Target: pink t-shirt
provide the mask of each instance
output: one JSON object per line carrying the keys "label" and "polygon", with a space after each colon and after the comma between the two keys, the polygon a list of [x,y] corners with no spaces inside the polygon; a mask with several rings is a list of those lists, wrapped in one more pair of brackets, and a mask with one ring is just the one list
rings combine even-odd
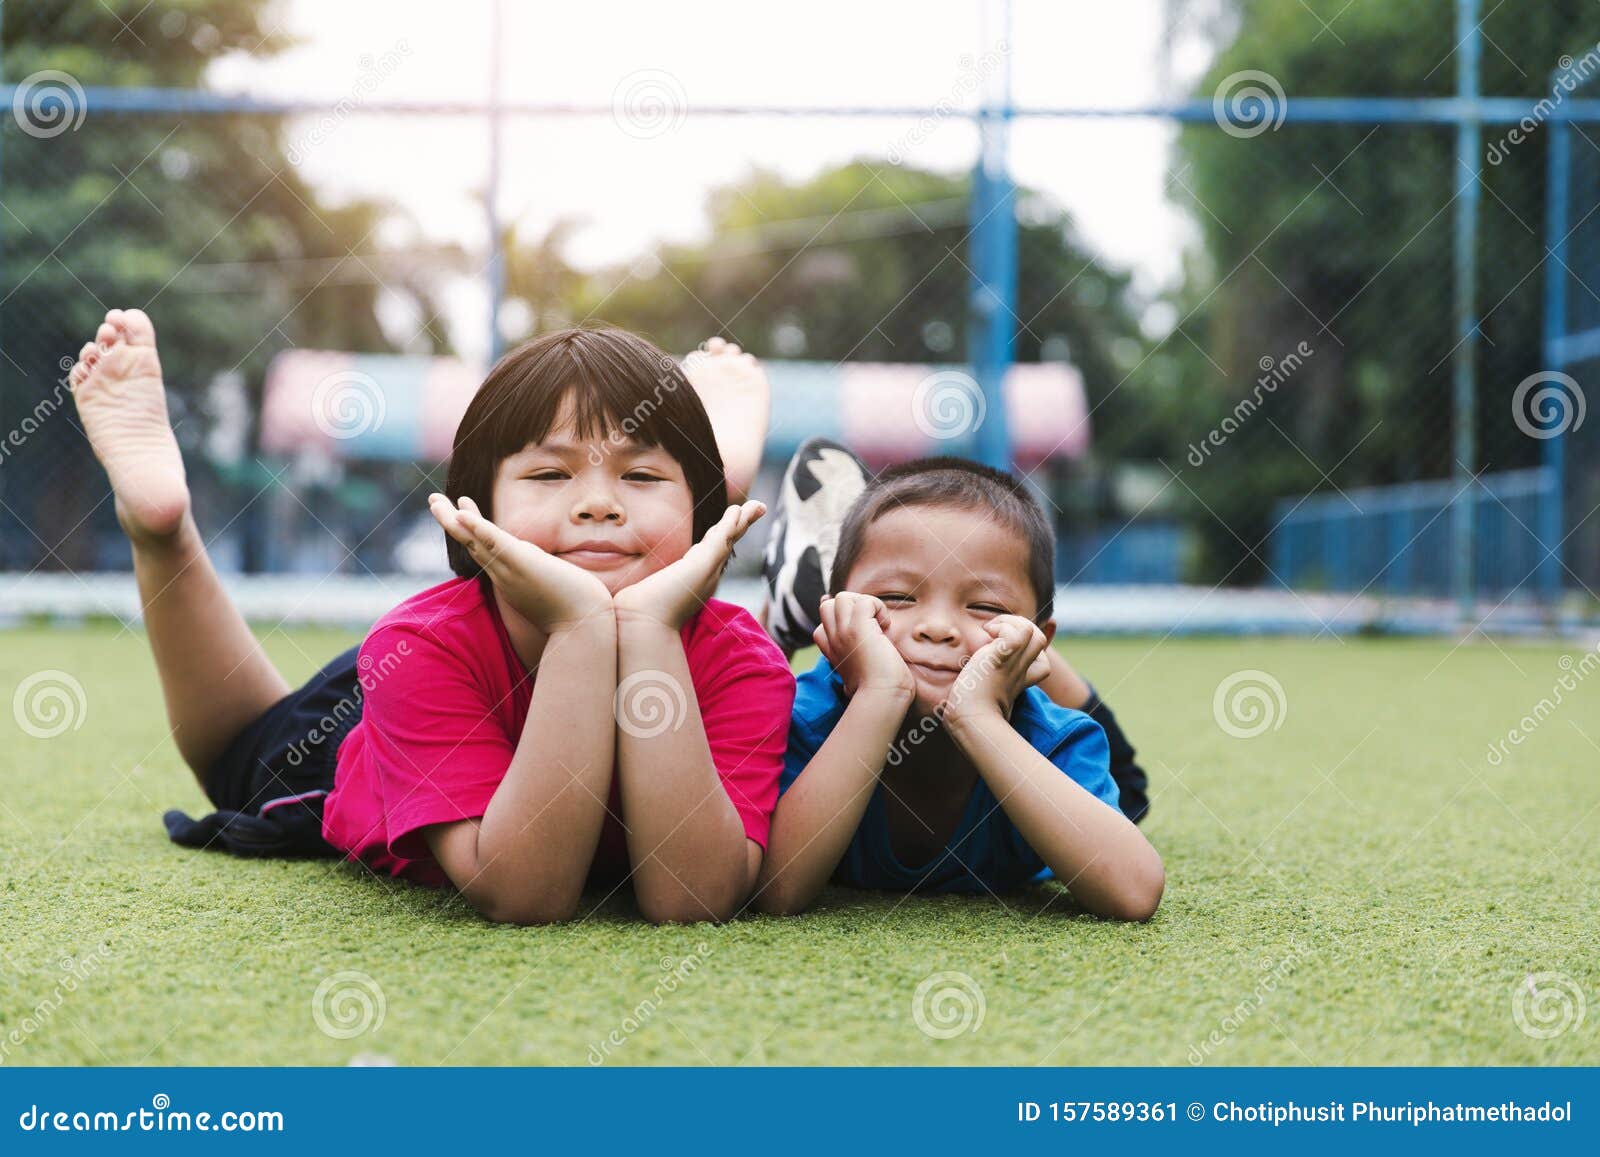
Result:
{"label": "pink t-shirt", "polygon": [[[364,693],[362,717],[339,746],[334,787],[325,802],[323,833],[328,842],[376,870],[429,884],[449,883],[419,829],[437,823],[482,817],[510,765],[529,709],[535,677],[518,659],[493,598],[486,598],[478,580],[456,578],[404,601],[375,624],[360,649],[359,674]],[[682,627],[683,646],[714,765],[749,837],[765,847],[783,763],[795,685],[787,660],[750,614],[734,605],[713,598]],[[629,869],[617,774],[614,768],[608,815],[604,820],[591,878],[619,881]]]}

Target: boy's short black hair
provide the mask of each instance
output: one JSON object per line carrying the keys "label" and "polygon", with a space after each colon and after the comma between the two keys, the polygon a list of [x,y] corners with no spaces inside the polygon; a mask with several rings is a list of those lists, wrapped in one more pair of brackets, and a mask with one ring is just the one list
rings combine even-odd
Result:
{"label": "boy's short black hair", "polygon": [[[486,517],[494,520],[493,485],[501,461],[549,435],[566,398],[572,396],[579,437],[588,440],[628,438],[664,450],[680,463],[693,499],[693,540],[698,542],[726,511],[728,496],[724,466],[705,407],[676,360],[639,335],[609,325],[562,329],[533,339],[508,352],[495,364],[471,401],[456,432],[445,491],[453,504],[463,495],[471,497]],[[462,546],[446,536],[448,559],[454,574],[468,579],[483,573]]]}
{"label": "boy's short black hair", "polygon": [[872,524],[891,509],[918,506],[939,506],[978,511],[991,515],[1024,537],[1028,549],[1027,574],[1038,603],[1034,621],[1041,626],[1053,616],[1055,538],[1051,523],[1037,499],[1015,475],[961,458],[940,456],[915,459],[887,468],[870,481],[845,514],[832,566],[829,593],[837,596],[864,547],[865,537]]}

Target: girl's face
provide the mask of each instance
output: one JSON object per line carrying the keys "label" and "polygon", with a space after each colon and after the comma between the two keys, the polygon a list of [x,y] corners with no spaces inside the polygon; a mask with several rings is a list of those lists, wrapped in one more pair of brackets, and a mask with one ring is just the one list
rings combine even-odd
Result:
{"label": "girl's face", "polygon": [[600,577],[612,595],[681,558],[693,543],[693,497],[679,462],[664,450],[616,435],[583,442],[576,431],[569,397],[547,437],[500,461],[493,487],[492,520],[509,533]]}

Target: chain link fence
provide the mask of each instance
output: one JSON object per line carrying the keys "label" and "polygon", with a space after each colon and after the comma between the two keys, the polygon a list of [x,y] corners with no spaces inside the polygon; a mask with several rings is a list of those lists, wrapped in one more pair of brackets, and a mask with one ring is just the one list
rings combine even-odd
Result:
{"label": "chain link fence", "polygon": [[[765,488],[800,437],[828,432],[866,445],[874,462],[925,450],[972,452],[985,398],[969,368],[997,313],[1012,335],[1003,404],[1016,459],[1056,511],[1062,582],[1215,584],[1442,595],[1452,590],[1453,507],[1465,484],[1482,516],[1471,581],[1488,600],[1598,588],[1594,425],[1571,424],[1553,475],[1550,438],[1515,417],[1518,385],[1549,369],[1550,118],[1569,134],[1566,334],[1600,329],[1595,221],[1600,119],[1562,82],[1595,71],[1600,9],[1580,1],[1484,6],[1463,42],[1454,0],[1143,0],[1112,13],[1027,2],[979,36],[976,3],[949,3],[937,17],[974,31],[932,38],[909,103],[883,97],[869,67],[772,69],[728,100],[654,40],[682,16],[604,5],[581,18],[619,41],[591,51],[583,81],[520,7],[496,45],[513,89],[498,102],[483,98],[495,6],[469,2],[444,30],[436,9],[394,4],[359,37],[309,6],[232,0],[78,3],[3,4],[3,74],[11,95],[0,138],[0,569],[13,572],[121,570],[130,564],[107,488],[64,389],[65,369],[108,307],[139,306],[153,315],[200,524],[224,570],[372,574],[443,568],[442,538],[428,525],[421,497],[443,481],[437,417],[486,364],[491,344],[582,320],[614,321],[681,353],[720,332],[772,362],[777,398]],[[864,55],[915,54],[929,10],[862,13],[838,4],[812,19],[905,35]],[[1002,215],[974,211],[974,170],[997,124],[1009,130]],[[1015,216],[1015,285],[978,286],[976,244]],[[316,427],[274,427],[277,396],[316,398]],[[931,410],[926,381],[955,381],[956,418]],[[1469,50],[1485,102],[1452,104]],[[1465,442],[1454,432],[1464,360],[1474,384]],[[1453,295],[1474,263],[1476,290],[1466,327]],[[651,230],[699,210],[700,227],[663,239]],[[1463,165],[1459,132],[1478,114],[1475,164]],[[1582,398],[1596,353],[1565,366]],[[307,63],[284,45],[296,34],[323,46]],[[823,86],[858,107],[809,105]],[[1548,487],[1561,491],[1560,526],[1549,526]],[[1537,585],[1565,538],[1554,588]],[[1473,221],[1463,268],[1461,213]]]}

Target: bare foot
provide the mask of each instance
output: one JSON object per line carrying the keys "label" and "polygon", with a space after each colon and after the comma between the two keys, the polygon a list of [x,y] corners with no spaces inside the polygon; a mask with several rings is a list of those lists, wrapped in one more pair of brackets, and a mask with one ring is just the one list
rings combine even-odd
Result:
{"label": "bare foot", "polygon": [[716,336],[685,360],[684,369],[708,413],[727,476],[730,503],[743,503],[759,469],[770,418],[771,387],[764,369],[754,356]]}
{"label": "bare foot", "polygon": [[79,416],[94,451],[110,478],[118,519],[129,538],[137,544],[169,537],[178,531],[191,504],[184,467],[168,414],[153,325],[141,310],[110,310],[92,342],[84,346],[68,377]]}

